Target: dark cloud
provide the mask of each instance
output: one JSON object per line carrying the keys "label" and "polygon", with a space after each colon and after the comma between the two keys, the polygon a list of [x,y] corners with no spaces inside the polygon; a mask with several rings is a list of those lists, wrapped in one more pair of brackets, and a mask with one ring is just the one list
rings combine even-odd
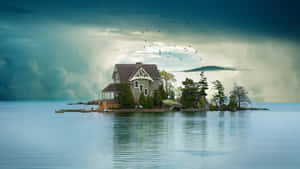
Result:
{"label": "dark cloud", "polygon": [[[299,45],[300,31],[300,25],[298,21],[300,1],[262,0],[217,0],[201,1],[197,0],[183,1],[176,0],[172,1],[160,0],[145,1],[137,0],[112,0],[108,1],[90,0],[75,0],[71,2],[58,0],[47,1],[33,0],[0,0],[0,100],[15,99],[86,99],[103,87],[94,79],[100,79],[103,84],[110,79],[111,70],[106,68],[116,62],[111,44],[106,44],[113,38],[110,34],[95,40],[97,35],[90,35],[87,29],[82,36],[80,31],[73,31],[83,27],[88,28],[117,28],[114,36],[129,36],[131,31],[152,32],[167,35],[166,40],[189,44],[192,38],[196,43],[199,34],[209,37],[201,39],[202,44],[218,41],[226,36],[231,38],[224,38],[227,42],[237,37],[243,37],[244,42],[250,39],[281,39],[296,41],[295,45]],[[215,71],[224,70],[233,71],[237,68],[213,66],[194,68],[185,71]],[[289,58],[293,64],[291,66],[296,77],[300,75],[298,54],[292,54]],[[171,53],[162,53],[162,55],[178,58],[185,61],[187,57]],[[271,58],[266,61],[271,67],[280,63],[271,61],[278,58]],[[164,64],[167,60],[160,59],[159,64]],[[251,55],[244,60],[251,61]],[[258,61],[265,57],[254,58]],[[117,41],[112,46],[122,42]],[[219,63],[209,62],[213,65]],[[296,78],[295,86],[299,80]],[[104,62],[97,65],[98,61]],[[256,65],[258,62],[250,62]],[[231,55],[234,51],[226,55]],[[155,40],[156,36],[151,37]],[[283,52],[283,55],[289,52]]]}
{"label": "dark cloud", "polygon": [[[100,87],[95,79],[100,76],[106,73],[104,70],[99,69],[96,75],[89,71],[92,69],[97,69],[97,67],[91,67],[90,59],[95,61],[95,56],[90,51],[89,41],[87,39],[79,38],[78,41],[72,39],[72,36],[67,33],[72,32],[72,28],[68,27],[64,27],[58,28],[54,25],[48,25],[47,29],[42,29],[39,25],[35,25],[25,32],[20,33],[20,29],[15,28],[6,30],[7,34],[0,34],[1,41],[0,46],[0,100],[36,99],[87,99],[100,92]],[[102,49],[99,45],[98,49]],[[103,79],[107,79],[105,75]]]}
{"label": "dark cloud", "polygon": [[214,71],[244,71],[249,69],[240,69],[228,67],[217,66],[213,66],[209,65],[211,66],[204,66],[196,68],[185,70],[179,72],[199,72]]}
{"label": "dark cloud", "polygon": [[[146,1],[134,0],[120,0],[104,1],[88,0],[84,1],[80,0],[76,0],[71,2],[57,0],[47,1],[30,0],[26,1],[8,1],[6,7],[3,7],[3,10],[18,13],[30,13],[32,10],[38,13],[30,19],[45,21],[48,19],[57,21],[77,23],[100,24],[104,24],[108,22],[112,23],[116,25],[120,24],[119,20],[115,20],[115,18],[111,21],[106,21],[100,18],[103,16],[108,16],[121,17],[124,23],[146,24],[147,29],[154,29],[150,26],[160,27],[164,30],[175,29],[167,26],[171,24],[179,24],[178,29],[188,29],[202,31],[207,31],[228,32],[242,34],[258,34],[268,36],[298,40],[300,33],[300,24],[298,21],[300,2],[296,1],[268,0],[248,0],[244,1],[234,0],[211,0],[203,1],[195,0],[185,1],[175,0],[171,1],[161,0]],[[148,16],[156,16],[154,19]],[[129,27],[133,25],[128,24]]]}
{"label": "dark cloud", "polygon": [[0,8],[0,15],[1,13],[4,14],[2,13],[6,14],[4,13],[13,14],[32,14],[33,12],[32,10],[20,7],[15,6],[11,6],[3,4],[2,4]]}

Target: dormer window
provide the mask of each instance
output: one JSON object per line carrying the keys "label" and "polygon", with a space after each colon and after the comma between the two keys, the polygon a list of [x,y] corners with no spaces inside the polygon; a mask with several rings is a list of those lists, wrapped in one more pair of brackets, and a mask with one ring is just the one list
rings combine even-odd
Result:
{"label": "dormer window", "polygon": [[139,86],[138,81],[135,81],[135,87],[138,88]]}

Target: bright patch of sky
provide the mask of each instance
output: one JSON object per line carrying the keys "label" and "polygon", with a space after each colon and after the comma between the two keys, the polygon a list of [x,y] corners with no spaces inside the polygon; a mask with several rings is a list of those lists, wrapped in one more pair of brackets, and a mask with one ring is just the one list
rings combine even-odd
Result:
{"label": "bright patch of sky", "polygon": [[298,20],[299,4],[285,3],[274,0],[267,0],[262,3],[257,0],[238,1],[234,0],[226,0],[195,1],[188,6],[182,1],[171,2],[162,0],[156,1],[144,1],[140,3],[129,3],[125,1],[74,1],[71,6],[67,1],[56,0],[48,1],[29,0],[2,2],[0,14],[0,99],[92,99],[97,97],[103,87],[111,81],[111,75],[114,64],[139,62],[157,64],[159,68],[172,72],[176,75],[178,87],[187,76],[199,81],[199,72],[190,73],[174,72],[210,65],[243,69],[251,69],[251,71],[232,71],[206,72],[209,82],[217,79],[223,82],[227,93],[235,82],[244,86],[249,90],[250,97],[258,101],[300,101],[300,96],[296,91],[300,91],[299,23],[294,21]]}
{"label": "bright patch of sky", "polygon": [[197,50],[191,47],[191,45],[189,46],[172,45],[168,45],[162,42],[154,42],[150,44],[145,43],[144,48],[145,49],[136,51],[136,52],[137,55],[141,55],[146,57],[150,55],[151,56],[155,58],[167,57],[171,58],[175,58],[181,61],[197,55]]}

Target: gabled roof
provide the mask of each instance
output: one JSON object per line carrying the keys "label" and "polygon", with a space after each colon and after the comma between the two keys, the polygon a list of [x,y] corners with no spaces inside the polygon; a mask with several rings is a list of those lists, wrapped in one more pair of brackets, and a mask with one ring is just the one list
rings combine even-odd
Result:
{"label": "gabled roof", "polygon": [[138,68],[136,64],[116,64],[117,71],[119,72],[120,80],[122,82],[127,82],[130,78],[131,76],[135,74],[136,71],[141,67],[150,75],[152,79],[159,79],[160,77],[160,75],[156,65],[154,64],[141,64],[141,66],[139,67]]}
{"label": "gabled roof", "polygon": [[119,91],[119,85],[115,83],[112,83],[110,84],[103,89],[102,92],[114,92]]}
{"label": "gabled roof", "polygon": [[[154,80],[152,78],[147,71],[142,67],[140,67],[138,68],[130,75],[129,80],[130,81],[137,79],[146,79],[152,81]],[[137,75],[139,71],[142,71],[144,75],[144,76]]]}

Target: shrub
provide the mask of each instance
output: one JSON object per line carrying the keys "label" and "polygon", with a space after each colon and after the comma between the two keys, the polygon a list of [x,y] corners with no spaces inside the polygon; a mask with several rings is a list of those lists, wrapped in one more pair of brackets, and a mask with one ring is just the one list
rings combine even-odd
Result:
{"label": "shrub", "polygon": [[156,106],[161,106],[162,104],[162,98],[160,93],[159,90],[155,90],[154,93],[153,100],[153,104]]}
{"label": "shrub", "polygon": [[153,100],[154,99],[150,96],[149,96],[147,97],[146,98],[146,103],[145,108],[152,109],[154,105]]}
{"label": "shrub", "polygon": [[120,107],[123,108],[133,108],[135,107],[135,103],[134,98],[129,85],[126,83],[121,83],[120,85],[119,83],[119,88],[120,92],[119,95]]}
{"label": "shrub", "polygon": [[139,105],[143,106],[143,108],[145,108],[147,103],[147,101],[144,95],[144,93],[141,93],[139,97],[139,102],[138,100]]}

